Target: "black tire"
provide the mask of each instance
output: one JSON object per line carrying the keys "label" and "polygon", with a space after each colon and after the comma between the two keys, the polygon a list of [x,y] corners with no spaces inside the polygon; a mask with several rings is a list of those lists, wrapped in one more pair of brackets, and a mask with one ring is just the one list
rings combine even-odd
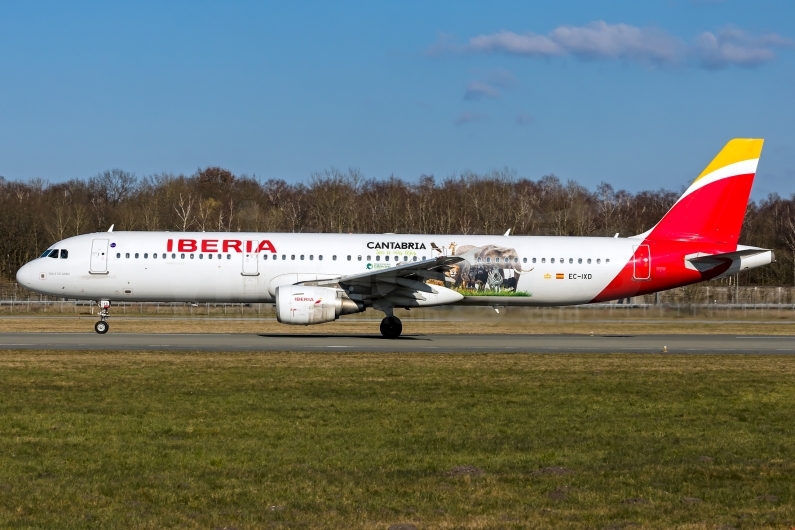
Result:
{"label": "black tire", "polygon": [[105,321],[98,321],[95,325],[95,329],[96,333],[101,334],[106,334],[109,329],[109,324]]}
{"label": "black tire", "polygon": [[402,331],[402,323],[399,318],[392,316],[394,317],[387,317],[383,319],[380,325],[380,329],[381,333],[385,338],[392,339],[396,339],[401,335]]}

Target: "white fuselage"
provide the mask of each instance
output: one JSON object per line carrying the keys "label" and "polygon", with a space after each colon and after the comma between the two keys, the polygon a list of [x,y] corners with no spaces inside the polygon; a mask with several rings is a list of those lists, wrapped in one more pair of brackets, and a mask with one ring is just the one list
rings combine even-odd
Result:
{"label": "white fuselage", "polygon": [[[36,292],[72,299],[177,302],[273,302],[276,287],[299,282],[337,278],[390,267],[413,260],[429,259],[443,255],[462,255],[468,259],[467,279],[460,286],[472,290],[499,289],[491,276],[497,276],[505,284],[513,279],[513,290],[527,294],[517,305],[564,305],[590,302],[613,280],[632,258],[637,240],[595,237],[550,237],[438,235],[359,234],[111,232],[75,236],[52,245],[50,249],[67,250],[68,258],[40,257],[20,268],[17,278],[22,285]],[[477,279],[474,271],[482,263],[484,270],[488,258],[488,269],[497,273]]]}

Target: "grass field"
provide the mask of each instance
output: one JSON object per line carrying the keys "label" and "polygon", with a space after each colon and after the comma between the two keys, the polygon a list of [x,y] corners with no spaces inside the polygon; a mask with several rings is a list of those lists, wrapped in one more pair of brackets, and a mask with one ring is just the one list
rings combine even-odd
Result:
{"label": "grass field", "polygon": [[0,353],[0,528],[386,528],[395,524],[413,524],[417,529],[621,528],[790,528],[795,522],[795,358],[774,356],[486,355],[117,353],[44,351]]}

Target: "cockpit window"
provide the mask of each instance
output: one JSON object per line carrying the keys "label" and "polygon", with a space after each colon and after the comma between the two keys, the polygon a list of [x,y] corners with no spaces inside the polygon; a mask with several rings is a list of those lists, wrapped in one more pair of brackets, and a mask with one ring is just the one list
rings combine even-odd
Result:
{"label": "cockpit window", "polygon": [[40,256],[41,258],[46,257],[49,255],[52,249],[49,249],[45,250],[41,256]]}
{"label": "cockpit window", "polygon": [[68,257],[68,250],[64,249],[61,249],[60,252],[60,258],[63,259],[67,259]]}
{"label": "cockpit window", "polygon": [[57,249],[55,249],[51,251],[49,255],[50,258],[56,258],[56,260],[59,256],[59,250]]}

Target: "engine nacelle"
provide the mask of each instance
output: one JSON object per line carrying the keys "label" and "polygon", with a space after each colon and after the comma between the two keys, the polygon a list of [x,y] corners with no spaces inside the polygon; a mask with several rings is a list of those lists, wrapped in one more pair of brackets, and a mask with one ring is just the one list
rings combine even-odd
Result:
{"label": "engine nacelle", "polygon": [[341,315],[361,312],[365,309],[363,305],[348,298],[342,290],[333,288],[312,286],[294,285],[277,286],[275,294],[277,321],[286,324],[305,325],[316,324],[334,321]]}

